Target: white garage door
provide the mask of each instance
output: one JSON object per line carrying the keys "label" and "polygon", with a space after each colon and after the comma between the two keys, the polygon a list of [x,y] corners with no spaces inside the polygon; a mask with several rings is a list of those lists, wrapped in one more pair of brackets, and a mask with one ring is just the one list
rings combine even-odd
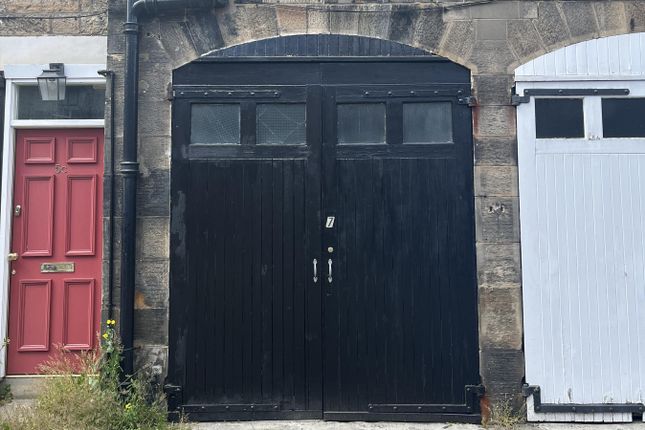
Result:
{"label": "white garage door", "polygon": [[628,35],[579,44],[530,63],[517,70],[517,94],[529,93],[517,107],[526,369],[529,421],[631,421],[634,415],[641,416],[645,394],[645,225],[645,82],[639,62],[645,55],[642,35]]}

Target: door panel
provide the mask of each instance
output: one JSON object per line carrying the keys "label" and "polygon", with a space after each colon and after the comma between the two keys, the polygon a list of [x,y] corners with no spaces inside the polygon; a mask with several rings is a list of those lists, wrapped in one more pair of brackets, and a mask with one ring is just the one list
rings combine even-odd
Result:
{"label": "door panel", "polygon": [[103,130],[99,129],[64,130],[18,130],[16,137],[16,167],[14,191],[14,214],[12,230],[12,252],[17,253],[17,260],[11,263],[10,307],[9,314],[9,337],[7,374],[39,373],[38,367],[61,347],[71,350],[88,350],[95,346],[99,329],[100,301],[101,254],[97,247],[101,242],[101,230],[100,226],[102,194],[102,150]]}
{"label": "door panel", "polygon": [[[185,350],[170,360],[185,367],[183,399],[186,412],[199,419],[237,419],[247,417],[320,417],[321,399],[320,281],[313,281],[313,259],[321,241],[317,228],[320,195],[319,172],[320,135],[319,130],[319,89],[303,88],[273,88],[267,95],[280,91],[283,96],[278,100],[262,96],[250,102],[243,97],[249,94],[241,92],[238,97],[226,97],[226,103],[240,106],[240,130],[222,132],[223,123],[214,127],[219,136],[200,128],[212,127],[213,121],[201,124],[201,117],[208,108],[199,108],[200,125],[193,122],[192,135],[183,135],[182,147],[176,148],[183,156],[173,159],[174,195],[185,192],[185,207],[173,207],[173,219],[187,227],[180,235],[185,242],[186,254],[176,253],[171,270],[172,280],[183,279],[182,298],[188,297],[185,309]],[[238,111],[234,108],[219,109],[224,100],[216,98],[208,101],[223,114]],[[306,107],[307,131],[300,130],[301,114],[295,111]],[[188,102],[178,102],[177,113],[195,111]],[[259,87],[248,90],[260,95],[268,90]],[[200,141],[224,142],[229,143],[204,143]]]}
{"label": "door panel", "polygon": [[[404,135],[423,135],[418,131],[405,134],[402,108],[408,99],[401,97],[371,98],[370,103],[388,105],[377,115],[384,115],[387,128],[385,143],[373,144],[373,133],[364,133],[367,143],[340,144],[343,122],[338,115],[349,115],[349,109],[365,106],[364,93],[383,94],[423,93],[423,87],[388,86],[363,88],[328,88],[325,94],[324,199],[323,216],[335,216],[335,227],[325,229],[323,253],[328,264],[331,259],[333,276],[325,281],[325,417],[331,419],[397,419],[420,418],[419,411],[468,414],[476,405],[466,392],[467,386],[478,384],[473,204],[470,137],[456,129],[470,127],[468,109],[452,100],[414,97],[414,103],[449,103],[455,130],[450,143],[402,143]],[[382,119],[374,117],[364,119],[371,125]],[[406,125],[421,127],[418,121]]]}

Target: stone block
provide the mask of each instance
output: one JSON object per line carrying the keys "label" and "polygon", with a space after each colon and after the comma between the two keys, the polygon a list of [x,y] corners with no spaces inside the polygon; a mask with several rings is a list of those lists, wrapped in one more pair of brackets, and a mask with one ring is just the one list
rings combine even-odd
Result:
{"label": "stone block", "polygon": [[146,103],[146,108],[139,110],[138,130],[140,135],[155,136],[167,136],[170,129],[171,119],[170,109],[171,105],[170,101],[150,101]]}
{"label": "stone block", "polygon": [[201,55],[220,48],[224,46],[224,42],[215,13],[211,11],[207,12],[201,11],[192,11],[186,16],[187,22],[186,27],[196,52]]}
{"label": "stone block", "polygon": [[488,20],[475,20],[475,26],[476,36],[477,40],[506,40],[507,34],[506,26],[507,24],[507,20],[493,19]]}
{"label": "stone block", "polygon": [[510,137],[516,135],[516,116],[515,118],[516,109],[512,106],[479,106],[473,109],[474,123],[474,135],[477,137],[499,137],[503,136]]}
{"label": "stone block", "polygon": [[480,287],[478,291],[479,297],[479,332],[480,336],[479,340],[481,349],[496,348],[518,350],[522,349],[522,306],[521,289],[518,283],[506,288],[498,288]]}
{"label": "stone block", "polygon": [[169,217],[138,217],[137,222],[137,239],[136,256],[137,260],[151,259],[155,260],[160,259],[165,259],[169,258]]}
{"label": "stone block", "polygon": [[338,8],[330,9],[330,32],[340,34],[349,34],[351,35],[358,34],[360,10],[353,8],[346,7],[342,8]]}
{"label": "stone block", "polygon": [[358,35],[373,37],[383,39],[387,39],[389,32],[389,28],[391,20],[391,5],[379,5],[375,7],[373,6],[367,7],[362,5],[359,17]]}
{"label": "stone block", "polygon": [[439,53],[446,56],[454,61],[463,63],[465,59],[469,58],[474,45],[475,35],[474,24],[469,21],[457,21],[449,24],[445,31],[442,39],[440,43]]}
{"label": "stone block", "polygon": [[521,281],[521,262],[520,247],[519,243],[511,244],[497,244],[479,243],[477,246],[477,262],[478,284],[481,287],[506,287],[510,285],[518,285]]}
{"label": "stone block", "polygon": [[513,137],[476,137],[474,141],[475,145],[475,165],[517,165],[517,140]]}
{"label": "stone block", "polygon": [[521,396],[521,391],[524,375],[524,358],[523,351],[517,349],[491,348],[483,347],[480,352],[480,371],[482,378],[482,382],[486,388],[486,396],[493,405],[503,402],[511,401],[517,409],[520,409],[524,402]]}
{"label": "stone block", "polygon": [[625,17],[625,7],[623,2],[611,1],[595,2],[593,5],[598,24],[598,28],[601,35],[612,35],[618,33],[627,33],[629,28],[628,20]]}
{"label": "stone block", "polygon": [[151,375],[156,383],[162,383],[167,371],[168,353],[168,347],[164,345],[140,345],[135,349],[134,354],[135,368],[144,370]]}
{"label": "stone block", "polygon": [[555,47],[563,45],[570,38],[568,29],[563,16],[558,6],[559,2],[543,1],[538,4],[538,17],[535,23],[536,28],[545,46],[550,47]]}
{"label": "stone block", "polygon": [[50,32],[50,24],[47,20],[27,18],[22,19],[4,18],[0,18],[0,36],[41,36]]}
{"label": "stone block", "polygon": [[645,2],[639,1],[624,1],[625,15],[626,19],[629,24],[629,30],[633,32],[634,31],[645,31]]}
{"label": "stone block", "polygon": [[134,342],[135,346],[148,345],[166,345],[168,341],[168,313],[167,309],[134,309]]}
{"label": "stone block", "polygon": [[171,151],[171,140],[170,136],[140,136],[139,141],[139,161],[146,169],[151,171],[160,170],[165,170],[170,169]]}
{"label": "stone block", "polygon": [[330,33],[330,14],[329,10],[321,9],[318,7],[307,7],[307,33],[312,34],[323,34]]}
{"label": "stone block", "polygon": [[483,74],[509,74],[510,65],[516,61],[516,57],[510,48],[506,40],[480,40],[473,43],[470,56],[467,61],[474,73]]}
{"label": "stone block", "polygon": [[391,12],[388,39],[394,41],[410,45],[414,44],[414,39],[415,29],[417,25],[417,20],[422,10],[417,7],[406,5],[393,5]]}
{"label": "stone block", "polygon": [[427,50],[434,52],[438,51],[446,26],[442,18],[442,11],[438,8],[423,8],[419,10],[413,37],[413,45],[422,47]]}
{"label": "stone block", "polygon": [[122,32],[122,24],[124,20],[124,16],[110,9],[108,13],[107,28],[108,37],[107,44],[108,57],[112,54],[123,54],[125,51],[125,38]]}
{"label": "stone block", "polygon": [[307,9],[303,6],[276,6],[276,11],[278,26],[278,30],[281,35],[294,34],[302,34],[307,32]]}
{"label": "stone block", "polygon": [[561,2],[560,4],[568,26],[571,36],[576,40],[587,39],[598,34],[598,28],[593,6],[593,2]]}
{"label": "stone block", "polygon": [[[172,70],[169,62],[154,62],[140,61],[139,66],[139,82],[138,89],[139,99],[141,103],[158,102],[167,103],[169,96],[169,89],[172,78]],[[122,89],[123,81],[119,81],[119,89]],[[170,129],[168,129],[168,134],[170,133]]]}
{"label": "stone block", "polygon": [[197,58],[199,54],[192,42],[186,23],[180,22],[161,20],[159,29],[161,38],[161,43],[164,48],[173,68],[176,68]]}
{"label": "stone block", "polygon": [[515,1],[503,1],[499,2],[492,2],[470,7],[470,15],[472,19],[516,19],[520,18],[519,11],[519,2]]}
{"label": "stone block", "polygon": [[168,53],[162,42],[162,33],[160,19],[156,18],[142,23],[140,28],[139,47],[140,77],[146,73],[151,67],[146,64],[150,63],[156,65],[164,64],[162,69],[171,68],[172,58]]}
{"label": "stone block", "polygon": [[516,166],[487,166],[475,166],[475,195],[483,197],[492,196],[511,197],[518,196],[518,174]]}
{"label": "stone block", "polygon": [[518,1],[518,13],[520,19],[536,19],[538,16],[538,7],[537,2],[531,1]]}
{"label": "stone block", "polygon": [[476,219],[476,234],[477,242],[500,243],[515,243],[519,242],[519,210],[517,197],[475,197]]}
{"label": "stone block", "polygon": [[544,52],[539,35],[533,22],[529,20],[515,20],[509,21],[508,28],[508,44],[518,59],[522,63],[537,56],[536,54]]}
{"label": "stone block", "polygon": [[[91,35],[96,36],[103,35],[107,35],[107,15],[100,14],[95,16],[83,17],[80,18],[80,30],[79,34],[84,35]],[[52,27],[53,29],[53,22]]]}
{"label": "stone block", "polygon": [[454,4],[453,7],[444,7],[442,15],[442,20],[445,22],[449,22],[461,20],[471,20],[472,16],[471,15],[472,8],[464,5]]}
{"label": "stone block", "polygon": [[511,100],[511,90],[514,85],[514,79],[513,75],[474,75],[473,77],[474,95],[476,98],[478,105],[509,105]]}
{"label": "stone block", "polygon": [[78,0],[12,0],[8,1],[5,1],[3,7],[6,12],[14,12],[34,15],[39,14],[51,14],[76,12],[80,10],[80,5]]}
{"label": "stone block", "polygon": [[135,302],[135,309],[164,309],[168,308],[169,289],[168,283],[169,275],[169,261],[164,259],[162,260],[144,260],[137,262]]}
{"label": "stone block", "polygon": [[276,11],[273,6],[257,5],[238,5],[226,9],[222,12],[218,11],[217,17],[222,38],[225,46],[229,46],[254,40],[258,40],[278,36],[278,29]]}
{"label": "stone block", "polygon": [[[80,21],[79,18],[67,18],[63,19],[55,19],[51,20],[51,34],[60,35],[78,35],[81,31],[79,24]],[[83,33],[85,33],[85,29],[83,29]]]}

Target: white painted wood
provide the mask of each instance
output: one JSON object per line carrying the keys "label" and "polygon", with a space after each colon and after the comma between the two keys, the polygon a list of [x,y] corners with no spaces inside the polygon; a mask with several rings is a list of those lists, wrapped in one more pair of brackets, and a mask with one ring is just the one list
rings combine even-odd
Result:
{"label": "white painted wood", "polygon": [[[11,232],[14,168],[15,131],[9,126],[5,126],[3,133],[2,183],[0,193],[0,238],[0,342],[4,342],[7,338],[8,334],[9,281],[9,264],[6,257],[10,251],[11,241]],[[11,81],[6,82],[4,124],[10,124],[12,116],[15,111],[15,91],[12,91]],[[4,377],[6,373],[6,367],[7,347],[0,350],[0,377]]]}
{"label": "white painted wood", "polygon": [[[103,83],[105,79],[98,75],[98,71],[105,69],[106,67],[104,62],[95,64],[64,64],[64,72],[67,79],[67,85],[76,83],[74,82],[89,83]],[[4,74],[6,79],[13,79],[16,83],[20,80],[30,80],[34,81],[44,70],[50,68],[47,62],[42,64],[8,64],[4,66]]]}
{"label": "white painted wood", "polygon": [[645,79],[645,33],[632,33],[585,41],[562,48],[537,58],[517,68],[515,74],[517,81],[609,80],[620,79]]}
{"label": "white painted wood", "polygon": [[[13,196],[15,153],[15,129],[20,128],[101,128],[105,126],[105,120],[15,120],[17,111],[17,86],[27,84],[35,84],[36,80],[32,77],[25,77],[30,67],[14,66],[14,68],[9,67],[12,76],[19,77],[6,79],[5,111],[3,136],[4,140],[2,167],[2,183],[0,191],[0,343],[7,338],[8,332],[10,268],[6,256],[11,250],[11,233],[13,214]],[[101,65],[81,65],[77,67],[70,65],[75,77],[70,79],[71,83],[82,84],[105,84],[104,78],[95,78],[95,72],[105,67]],[[0,353],[0,379],[6,375],[6,363],[7,351],[4,347]]]}
{"label": "white painted wood", "polygon": [[26,36],[22,37],[10,36],[0,37],[0,70],[4,70],[6,64],[39,64],[56,62],[72,64],[105,63],[107,55],[107,36]]}
{"label": "white painted wood", "polygon": [[[522,255],[526,380],[530,385],[540,385],[542,401],[546,403],[643,403],[645,393],[645,139],[602,139],[601,96],[584,97],[585,137],[580,139],[535,139],[535,98],[517,108],[521,241]],[[645,82],[628,81],[552,82],[517,82],[518,93],[527,88],[630,88],[630,97],[644,96]],[[529,397],[527,416],[530,421],[625,422],[633,420],[631,414],[617,413],[575,414],[571,413],[553,414],[535,413]],[[562,71],[572,70],[566,51],[550,60]],[[623,72],[632,70],[642,63],[636,61],[607,66]],[[616,49],[621,50],[620,41],[607,41]]]}

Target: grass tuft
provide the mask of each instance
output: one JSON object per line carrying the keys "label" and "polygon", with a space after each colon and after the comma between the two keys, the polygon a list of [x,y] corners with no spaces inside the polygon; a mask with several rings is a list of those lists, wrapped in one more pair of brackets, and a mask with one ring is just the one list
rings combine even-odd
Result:
{"label": "grass tuft", "polygon": [[101,349],[80,354],[72,354],[59,348],[58,353],[40,368],[43,373],[52,376],[44,381],[42,388],[33,406],[16,406],[0,416],[0,430],[40,430],[44,429],[59,430],[75,429],[84,430],[149,430],[186,429],[185,424],[168,424],[165,398],[162,393],[151,384],[151,379],[144,371],[124,381],[120,380],[120,359],[121,345],[114,328],[114,321],[110,320],[106,331],[101,338]]}

